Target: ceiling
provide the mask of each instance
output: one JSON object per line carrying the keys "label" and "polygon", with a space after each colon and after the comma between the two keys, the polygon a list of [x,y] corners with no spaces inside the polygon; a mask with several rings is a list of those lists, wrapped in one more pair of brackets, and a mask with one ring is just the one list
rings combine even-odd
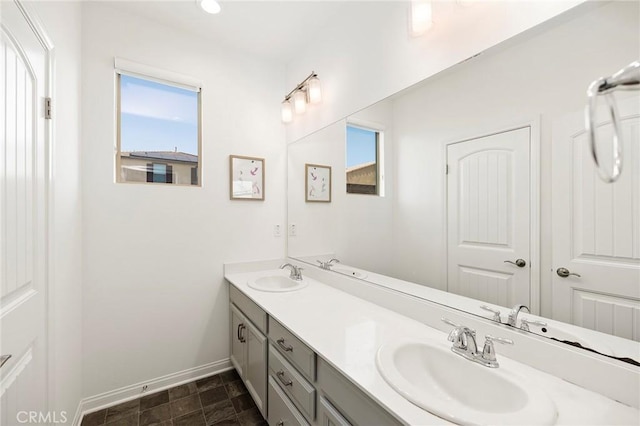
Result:
{"label": "ceiling", "polygon": [[269,60],[277,61],[285,64],[317,33],[344,7],[344,2],[334,1],[249,1],[234,0],[220,1],[223,10],[218,15],[210,15],[201,10],[195,0],[156,1],[130,0],[109,2],[112,6],[128,13],[138,15],[168,26],[215,41],[227,47]]}

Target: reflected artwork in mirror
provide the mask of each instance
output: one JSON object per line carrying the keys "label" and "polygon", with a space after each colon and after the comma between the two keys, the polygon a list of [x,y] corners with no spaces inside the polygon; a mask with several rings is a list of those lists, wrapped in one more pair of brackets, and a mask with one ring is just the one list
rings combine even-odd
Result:
{"label": "reflected artwork in mirror", "polygon": [[[494,48],[288,145],[289,184],[288,201],[289,222],[297,224],[298,235],[289,237],[288,256],[316,265],[336,257],[335,272],[383,285],[537,334],[626,361],[640,361],[640,129],[640,91],[615,93],[623,144],[624,170],[615,184],[601,182],[592,159],[584,119],[586,89],[597,77],[608,76],[638,58],[640,47],[640,5],[636,2],[612,2],[576,11]],[[346,153],[349,127],[374,129],[384,136],[375,156],[376,192],[366,194],[347,191],[350,166]],[[323,164],[334,170],[332,203],[305,203],[304,184],[299,171],[306,163]],[[601,153],[611,152],[612,125],[605,107],[595,113]]]}

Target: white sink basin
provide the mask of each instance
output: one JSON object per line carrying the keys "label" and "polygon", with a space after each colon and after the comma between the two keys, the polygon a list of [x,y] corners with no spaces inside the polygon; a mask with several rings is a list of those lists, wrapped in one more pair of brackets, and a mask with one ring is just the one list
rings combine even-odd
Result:
{"label": "white sink basin", "polygon": [[489,368],[468,360],[452,352],[448,346],[415,342],[397,342],[381,346],[377,354],[377,367],[383,377],[391,387],[412,403],[442,418],[457,424],[474,425],[507,425],[526,424],[547,425],[556,423],[557,411],[555,405],[543,391],[530,384],[519,382],[503,367]]}
{"label": "white sink basin", "polygon": [[267,276],[248,281],[248,286],[257,290],[271,292],[287,292],[301,289],[307,286],[308,282],[305,280],[297,281],[282,275],[274,275],[272,276]]}
{"label": "white sink basin", "polygon": [[364,272],[351,268],[338,265],[332,267],[332,270],[336,272],[340,273],[344,275],[350,276],[361,279],[365,279],[367,276]]}

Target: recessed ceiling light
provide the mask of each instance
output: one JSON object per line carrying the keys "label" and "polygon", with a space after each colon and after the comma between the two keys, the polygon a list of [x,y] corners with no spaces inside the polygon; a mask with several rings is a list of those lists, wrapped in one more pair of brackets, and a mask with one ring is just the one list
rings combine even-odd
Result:
{"label": "recessed ceiling light", "polygon": [[212,14],[216,14],[220,12],[221,11],[221,7],[219,3],[215,0],[199,0],[200,7],[206,12]]}

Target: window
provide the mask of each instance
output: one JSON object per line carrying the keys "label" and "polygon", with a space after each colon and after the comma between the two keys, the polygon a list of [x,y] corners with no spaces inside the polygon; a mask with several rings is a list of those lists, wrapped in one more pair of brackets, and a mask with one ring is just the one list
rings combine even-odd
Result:
{"label": "window", "polygon": [[200,153],[200,88],[193,88],[180,84],[164,83],[154,78],[146,78],[118,72],[118,146],[116,162],[118,182],[133,182],[158,184],[199,185]]}
{"label": "window", "polygon": [[381,195],[380,186],[380,167],[379,155],[382,136],[382,132],[378,130],[351,125],[347,125],[346,148],[346,192],[352,194],[366,194]]}

